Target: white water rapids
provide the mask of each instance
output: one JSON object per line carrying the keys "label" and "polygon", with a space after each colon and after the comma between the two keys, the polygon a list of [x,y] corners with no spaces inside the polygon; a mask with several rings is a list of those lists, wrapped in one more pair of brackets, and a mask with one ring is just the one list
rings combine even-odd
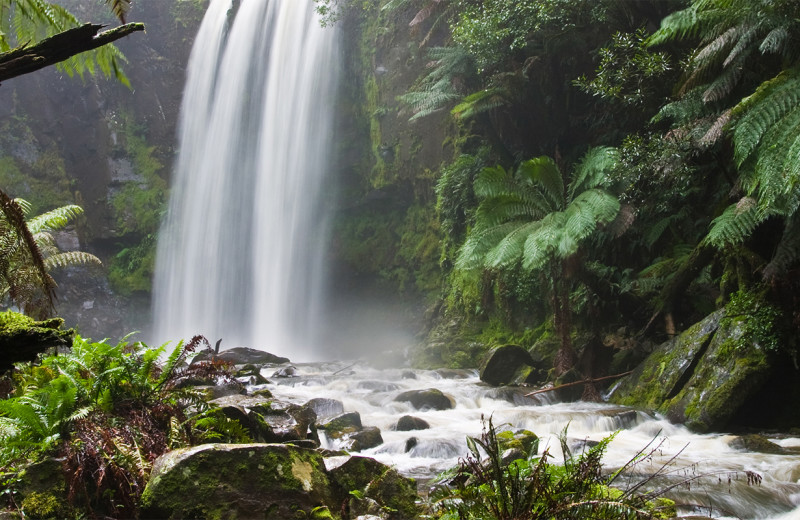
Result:
{"label": "white water rapids", "polygon": [[[523,397],[525,390],[518,388],[493,388],[481,383],[473,371],[426,371],[403,369],[377,370],[361,364],[341,371],[347,363],[296,365],[299,377],[275,378],[267,386],[276,397],[301,404],[318,397],[341,400],[346,412],[359,411],[364,426],[377,426],[381,430],[384,444],[361,453],[395,467],[403,474],[425,481],[457,463],[467,452],[465,436],[480,436],[483,417],[493,416],[494,425],[505,425],[503,429],[525,428],[541,436],[540,451],[546,448],[560,460],[561,452],[558,436],[566,427],[570,442],[578,453],[584,440],[597,441],[619,430],[603,461],[609,469],[618,468],[655,439],[662,446],[630,472],[632,477],[653,473],[667,463],[667,475],[656,482],[661,487],[695,477],[689,485],[680,485],[666,495],[685,505],[678,512],[682,514],[725,519],[780,520],[800,519],[800,449],[792,455],[769,455],[736,449],[728,445],[736,436],[723,434],[694,435],[684,427],[628,408],[606,404],[549,402],[546,393],[536,399]],[[455,399],[455,409],[442,411],[417,411],[409,403],[393,401],[401,391],[436,388]],[[403,432],[392,429],[402,415],[412,415],[423,419],[431,425],[431,429]],[[788,437],[774,441],[783,446],[800,448],[800,438]],[[747,485],[746,471],[754,472],[762,477],[761,485]],[[416,438],[417,444],[406,453],[406,443],[411,436]],[[270,377],[273,370],[264,369],[263,375]]]}
{"label": "white water rapids", "polygon": [[213,341],[223,337],[227,346],[246,345],[301,359],[312,359],[324,290],[324,256],[328,234],[326,168],[330,155],[332,107],[337,81],[337,37],[335,29],[320,27],[312,0],[212,0],[198,33],[190,59],[180,121],[179,149],[167,219],[160,234],[154,290],[154,335],[158,342],[202,334]]}

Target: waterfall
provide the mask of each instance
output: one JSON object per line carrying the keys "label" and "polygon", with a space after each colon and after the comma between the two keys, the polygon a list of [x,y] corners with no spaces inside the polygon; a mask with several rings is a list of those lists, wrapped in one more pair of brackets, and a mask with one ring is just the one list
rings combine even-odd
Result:
{"label": "waterfall", "polygon": [[320,327],[325,276],[324,259],[328,232],[326,170],[329,163],[332,114],[337,78],[337,46],[335,29],[321,28],[311,0],[211,0],[191,53],[179,127],[179,153],[174,172],[169,209],[159,237],[154,286],[154,337],[159,341],[186,339],[201,333],[212,341],[222,337],[225,347],[248,346],[301,359],[314,358],[315,333]]}

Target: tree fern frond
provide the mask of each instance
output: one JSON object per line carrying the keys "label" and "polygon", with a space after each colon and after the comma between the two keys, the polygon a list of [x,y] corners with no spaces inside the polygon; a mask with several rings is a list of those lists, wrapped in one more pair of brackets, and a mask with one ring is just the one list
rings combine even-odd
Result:
{"label": "tree fern frond", "polygon": [[796,186],[797,177],[790,174],[800,158],[797,153],[800,148],[800,106],[798,106],[784,117],[773,125],[763,136],[763,145],[758,148],[754,175],[750,176],[751,181],[749,186],[745,186],[750,194],[757,192],[760,206],[766,211],[781,211],[785,205],[785,199]]}
{"label": "tree fern frond", "polygon": [[49,256],[44,261],[45,265],[48,270],[73,266],[89,264],[102,265],[101,259],[89,253],[78,251],[68,251]]}
{"label": "tree fern frond", "polygon": [[697,9],[694,5],[680,11],[673,12],[662,20],[661,26],[648,40],[648,45],[657,45],[678,39],[684,39],[695,36],[700,32],[701,28],[700,20]]}
{"label": "tree fern frond", "polygon": [[718,249],[743,242],[748,238],[765,217],[757,208],[754,202],[741,205],[747,200],[743,199],[740,203],[730,205],[723,213],[712,221],[710,230],[703,241]]}
{"label": "tree fern frond", "polygon": [[762,54],[782,54],[790,38],[790,34],[786,25],[782,25],[771,30],[761,42],[759,48]]}
{"label": "tree fern frond", "polygon": [[549,260],[555,256],[555,253],[562,242],[562,238],[564,225],[564,213],[559,212],[549,214],[540,221],[540,226],[532,233],[526,239],[523,251],[523,267],[530,270],[535,270],[540,269],[546,265]]}
{"label": "tree fern frond", "polygon": [[507,102],[505,97],[506,93],[505,89],[496,87],[482,90],[468,96],[451,110],[451,114],[457,119],[465,120],[503,105]]}
{"label": "tree fern frond", "polygon": [[411,0],[388,0],[381,8],[381,10],[388,11],[399,9],[406,6]]}
{"label": "tree fern frond", "polygon": [[741,101],[733,110],[733,115],[739,119],[735,124],[734,137],[735,150],[734,155],[738,166],[742,165],[750,156],[758,146],[765,132],[790,111],[796,108],[800,102],[800,68],[796,67],[782,72],[776,77],[761,84],[754,93]]}
{"label": "tree fern frond", "polygon": [[474,189],[475,195],[479,198],[487,198],[509,193],[514,191],[512,175],[508,172],[503,167],[498,165],[498,166],[484,168],[477,176],[474,182]]}
{"label": "tree fern frond", "polygon": [[757,24],[749,25],[745,24],[737,28],[741,33],[737,41],[722,64],[725,69],[743,62],[742,58],[752,53],[756,49],[752,44],[758,37],[761,24]]}
{"label": "tree fern frond", "polygon": [[576,244],[590,235],[599,225],[607,224],[614,220],[619,212],[620,204],[616,197],[601,189],[591,189],[581,193],[570,203],[565,212],[565,235],[574,238]]}
{"label": "tree fern frond", "polygon": [[83,210],[80,206],[74,205],[66,205],[32,218],[28,221],[28,225],[32,233],[37,233],[43,231],[54,231],[62,229],[68,225],[69,223],[83,214]]}
{"label": "tree fern frond", "polygon": [[564,183],[561,172],[551,157],[544,156],[521,162],[517,170],[517,176],[523,181],[531,184],[540,186],[543,192],[551,203],[554,209],[562,209],[565,205]]}
{"label": "tree fern frond", "polygon": [[506,235],[497,245],[488,251],[485,256],[485,264],[493,268],[506,267],[517,262],[522,256],[526,239],[542,225],[541,221],[537,221],[527,223],[517,227]]}
{"label": "tree fern frond", "polygon": [[720,100],[732,92],[732,91],[738,83],[744,71],[744,63],[747,57],[747,53],[743,53],[738,55],[734,63],[730,66],[725,68],[708,87],[704,90],[702,99],[705,103],[709,103]]}
{"label": "tree fern frond", "polygon": [[572,182],[571,182],[568,190],[570,198],[574,197],[575,193],[601,186],[607,186],[609,181],[609,176],[619,162],[619,150],[613,147],[595,147],[586,152],[586,153],[576,167]]}
{"label": "tree fern frond", "polygon": [[464,270],[470,270],[484,267],[486,254],[501,240],[507,235],[519,227],[519,223],[515,222],[511,222],[496,226],[479,230],[474,230],[469,235],[460,249],[455,265],[457,269]]}

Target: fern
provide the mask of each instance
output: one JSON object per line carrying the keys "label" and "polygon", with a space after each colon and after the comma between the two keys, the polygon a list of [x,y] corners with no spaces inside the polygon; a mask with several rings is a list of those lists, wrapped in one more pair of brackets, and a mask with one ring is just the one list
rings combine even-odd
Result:
{"label": "fern", "polygon": [[451,114],[457,119],[468,119],[503,105],[506,103],[505,97],[507,93],[504,89],[496,87],[485,89],[469,95],[460,103],[451,110]]}
{"label": "fern", "polygon": [[399,101],[411,107],[413,114],[410,120],[415,120],[429,115],[443,109],[446,105],[463,97],[462,93],[455,87],[455,78],[463,78],[474,74],[474,64],[469,54],[459,47],[436,47],[428,50],[428,56],[431,61],[427,67],[431,70],[408,92],[398,97]]}
{"label": "fern", "polygon": [[757,226],[765,219],[765,215],[759,211],[754,203],[742,209],[739,204],[732,204],[719,216],[712,221],[711,228],[703,241],[721,250],[726,246],[740,243],[750,236]]}

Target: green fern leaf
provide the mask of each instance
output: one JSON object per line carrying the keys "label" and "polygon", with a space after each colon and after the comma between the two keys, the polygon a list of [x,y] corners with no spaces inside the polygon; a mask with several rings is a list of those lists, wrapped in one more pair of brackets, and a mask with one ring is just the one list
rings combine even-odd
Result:
{"label": "green fern leaf", "polygon": [[754,201],[742,207],[743,200],[739,203],[730,205],[723,213],[712,221],[711,228],[703,241],[718,249],[722,249],[727,246],[741,243],[749,237],[755,229],[765,218],[758,210]]}
{"label": "green fern leaf", "polygon": [[44,260],[45,267],[49,270],[79,265],[93,264],[98,265],[102,265],[101,259],[89,253],[78,251],[70,251],[55,254],[47,257]]}
{"label": "green fern leaf", "polygon": [[560,171],[551,157],[543,156],[522,162],[517,171],[518,177],[523,181],[532,184],[540,186],[553,208],[562,209],[565,205],[564,182]]}

